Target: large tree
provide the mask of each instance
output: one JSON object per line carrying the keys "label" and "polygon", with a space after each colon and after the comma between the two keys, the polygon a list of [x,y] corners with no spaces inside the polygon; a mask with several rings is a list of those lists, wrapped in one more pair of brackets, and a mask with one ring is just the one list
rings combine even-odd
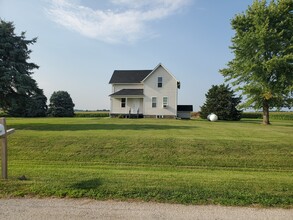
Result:
{"label": "large tree", "polygon": [[14,34],[15,28],[12,22],[6,22],[0,19],[0,108],[6,111],[11,108],[17,103],[21,103],[28,98],[38,93],[39,89],[35,80],[31,76],[34,70],[38,68],[36,64],[29,62],[31,50],[27,46],[34,44],[37,39],[27,40],[25,36],[25,32],[22,32],[20,36]]}
{"label": "large tree", "polygon": [[227,85],[222,84],[220,85],[213,85],[209,90],[205,96],[206,96],[206,101],[202,107],[201,108],[201,117],[206,119],[208,115],[212,113],[216,114],[219,118],[221,120],[240,120],[241,118],[241,113],[242,112],[237,109],[238,104],[241,102],[241,97],[236,97],[233,90]]}
{"label": "large tree", "polygon": [[58,91],[53,93],[50,99],[50,101],[48,113],[50,116],[59,117],[70,117],[74,116],[74,106],[75,106],[68,92],[64,91]]}
{"label": "large tree", "polygon": [[233,60],[228,63],[227,68],[220,70],[224,77],[240,90],[246,98],[245,106],[257,109],[263,108],[263,124],[270,124],[269,117],[269,109],[275,107],[292,107],[293,87],[293,0],[280,0],[268,2],[264,0],[261,1],[255,0],[251,6],[243,13],[236,15],[231,22],[232,28],[235,32],[235,36],[232,39],[232,44],[231,48],[235,56]]}
{"label": "large tree", "polygon": [[7,111],[10,116],[21,117],[45,117],[47,113],[47,104],[46,106],[47,99],[45,95],[43,94],[43,90],[40,89],[33,94],[29,96],[25,96],[21,99],[18,99],[13,101],[11,106],[7,109]]}

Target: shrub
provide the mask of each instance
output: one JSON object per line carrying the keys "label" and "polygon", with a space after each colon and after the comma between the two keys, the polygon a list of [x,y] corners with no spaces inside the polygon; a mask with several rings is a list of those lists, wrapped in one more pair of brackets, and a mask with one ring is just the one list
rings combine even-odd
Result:
{"label": "shrub", "polygon": [[222,84],[220,85],[213,85],[212,87],[205,96],[206,96],[206,101],[202,107],[201,108],[201,117],[205,119],[206,119],[209,114],[213,113],[217,115],[220,120],[240,120],[241,116],[241,111],[237,110],[237,106],[241,101],[241,97],[236,97],[233,90],[227,85]]}
{"label": "shrub", "polygon": [[58,91],[53,93],[50,99],[50,101],[48,113],[49,116],[58,117],[72,117],[74,116],[74,112],[73,107],[75,106],[68,92],[64,91]]}

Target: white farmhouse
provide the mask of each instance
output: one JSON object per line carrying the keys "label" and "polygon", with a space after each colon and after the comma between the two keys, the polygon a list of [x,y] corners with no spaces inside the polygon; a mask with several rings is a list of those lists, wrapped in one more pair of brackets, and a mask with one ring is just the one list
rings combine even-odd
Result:
{"label": "white farmhouse", "polygon": [[125,117],[136,117],[177,118],[178,90],[180,87],[180,83],[161,63],[152,70],[115,70],[109,82],[112,86],[112,93],[110,96],[111,102],[110,117],[116,117],[120,116]]}

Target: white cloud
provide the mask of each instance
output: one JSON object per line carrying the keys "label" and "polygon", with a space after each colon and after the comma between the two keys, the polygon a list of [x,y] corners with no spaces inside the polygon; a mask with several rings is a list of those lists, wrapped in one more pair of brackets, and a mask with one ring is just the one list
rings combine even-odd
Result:
{"label": "white cloud", "polygon": [[152,21],[165,18],[179,11],[188,4],[190,0],[115,0],[109,0],[109,1],[113,7],[107,10],[95,10],[69,0],[52,0],[49,7],[46,11],[50,18],[55,22],[67,28],[80,33],[81,34],[88,37],[97,39],[109,43],[132,42],[144,37],[150,37],[150,31],[148,29],[147,24]]}

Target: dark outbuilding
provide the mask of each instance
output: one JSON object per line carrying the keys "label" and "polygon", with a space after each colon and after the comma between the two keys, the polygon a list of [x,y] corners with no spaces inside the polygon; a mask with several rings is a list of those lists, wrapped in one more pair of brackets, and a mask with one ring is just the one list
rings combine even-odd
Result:
{"label": "dark outbuilding", "polygon": [[193,110],[193,105],[177,105],[177,117],[183,119],[190,119],[191,117],[191,113]]}

